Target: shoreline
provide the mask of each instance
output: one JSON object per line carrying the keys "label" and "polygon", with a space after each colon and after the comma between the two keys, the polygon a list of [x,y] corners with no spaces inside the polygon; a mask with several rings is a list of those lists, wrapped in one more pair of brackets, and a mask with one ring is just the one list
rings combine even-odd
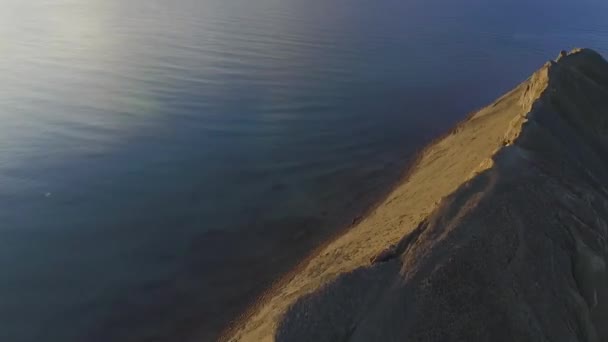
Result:
{"label": "shoreline", "polygon": [[251,318],[262,305],[271,298],[284,286],[288,283],[313,260],[316,256],[333,243],[347,234],[361,222],[371,215],[386,202],[388,198],[394,191],[407,182],[427,150],[435,144],[455,132],[483,107],[469,112],[466,116],[440,133],[421,142],[418,147],[414,148],[401,167],[399,174],[395,179],[387,183],[385,188],[369,200],[370,204],[364,209],[345,216],[346,222],[342,224],[341,228],[335,229],[315,247],[301,259],[296,261],[294,266],[289,270],[278,275],[277,279],[261,293],[245,305],[245,310],[228,322],[218,335],[217,342],[231,342],[232,335],[236,333],[243,322]]}
{"label": "shoreline", "polygon": [[[452,132],[453,128],[448,131],[441,134],[441,135],[426,142],[421,143],[419,148],[415,148],[408,159],[395,179],[386,183],[385,188],[369,199],[369,205],[362,210],[355,211],[345,216],[344,223],[336,225],[342,228],[333,229],[329,236],[321,238],[315,247],[303,257],[296,261],[294,266],[289,270],[278,275],[275,281],[247,304],[245,310],[240,314],[236,316],[222,329],[218,335],[218,342],[229,342],[231,335],[235,333],[241,323],[249,318],[268,300],[272,297],[284,286],[288,283],[322,251],[338,239],[346,234],[369,216],[373,214],[376,209],[383,204],[393,191],[403,183],[407,181],[418,161],[428,146],[448,135]],[[343,221],[339,219],[336,221]]]}
{"label": "shoreline", "polygon": [[424,143],[412,153],[410,159],[401,170],[401,175],[387,185],[386,189],[370,200],[371,203],[368,208],[351,215],[352,219],[346,219],[347,223],[343,224],[342,228],[335,229],[330,236],[324,239],[304,257],[300,260],[295,262],[295,266],[277,277],[268,288],[246,305],[246,309],[232,320],[218,335],[217,342],[233,342],[233,336],[244,322],[252,318],[259,309],[283,287],[291,281],[316,257],[325,249],[348,233],[377,210],[381,206],[385,204],[390,195],[403,184],[408,182],[410,177],[415,170],[419,162],[423,157],[426,150],[430,148],[437,142],[452,134],[473,115],[478,111],[473,111],[468,114],[453,126],[444,132]]}
{"label": "shoreline", "polygon": [[[253,306],[248,315],[240,320],[223,337],[224,341],[251,341],[270,342],[281,336],[281,341],[301,341],[308,334],[336,334],[350,336],[356,313],[349,309],[352,305],[370,305],[357,302],[349,291],[362,286],[368,289],[358,294],[362,297],[368,297],[384,282],[399,274],[398,269],[387,270],[385,265],[395,266],[395,262],[374,261],[389,252],[391,260],[409,249],[408,236],[436,213],[457,211],[480,205],[478,196],[483,196],[484,190],[463,201],[474,201],[469,204],[449,205],[456,195],[472,184],[485,181],[487,173],[498,172],[496,163],[510,165],[511,161],[502,161],[512,145],[517,143],[526,130],[529,115],[535,111],[536,104],[548,95],[545,91],[553,81],[549,76],[560,71],[553,60],[493,103],[470,115],[445,134],[426,145],[408,169],[408,175],[358,223],[318,249],[279,283]],[[596,59],[597,54],[588,50],[575,50],[569,54],[562,53],[559,60],[569,60],[559,64]],[[422,248],[420,256],[406,262],[415,263],[434,251]],[[427,244],[433,245],[436,239],[431,237]],[[366,309],[358,314],[367,315]]]}
{"label": "shoreline", "polygon": [[429,148],[437,142],[452,134],[460,125],[465,123],[472,116],[478,112],[474,111],[468,114],[461,120],[444,132],[426,142],[422,143],[420,148],[416,148],[402,168],[399,176],[393,181],[387,184],[386,188],[369,201],[372,203],[365,209],[349,216],[353,219],[346,219],[347,223],[343,224],[342,228],[335,229],[330,236],[324,239],[304,257],[296,263],[290,270],[279,275],[275,281],[265,290],[249,303],[245,305],[246,309],[240,314],[233,319],[222,329],[218,335],[217,342],[230,342],[232,336],[243,322],[251,318],[263,304],[277,293],[281,288],[294,279],[295,276],[301,271],[321,252],[337,240],[347,234],[361,222],[371,215],[381,206],[385,203],[390,195],[399,187],[408,181],[425,152]]}
{"label": "shoreline", "polygon": [[401,168],[399,175],[382,190],[370,200],[370,204],[364,209],[350,215],[345,215],[350,223],[344,223],[341,228],[335,229],[315,247],[301,259],[295,262],[295,266],[288,271],[278,275],[276,280],[249,303],[245,305],[245,309],[225,326],[218,335],[217,342],[233,342],[233,335],[237,333],[242,324],[253,317],[257,311],[291,281],[314,259],[324,250],[355,228],[363,221],[373,214],[380,207],[385,204],[390,196],[401,186],[407,183],[427,151],[440,141],[453,134],[473,116],[484,107],[471,111],[463,118],[441,133],[421,143],[419,147],[415,148]]}

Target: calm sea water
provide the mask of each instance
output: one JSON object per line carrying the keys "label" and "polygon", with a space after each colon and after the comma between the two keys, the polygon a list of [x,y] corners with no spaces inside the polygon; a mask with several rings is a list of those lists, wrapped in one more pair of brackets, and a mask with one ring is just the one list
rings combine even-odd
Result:
{"label": "calm sea water", "polygon": [[208,341],[278,274],[367,206],[395,180],[414,149],[467,114],[504,92],[562,49],[585,46],[608,52],[608,2],[602,0],[556,1],[502,0],[382,0],[0,0],[0,340],[9,342],[180,341]]}

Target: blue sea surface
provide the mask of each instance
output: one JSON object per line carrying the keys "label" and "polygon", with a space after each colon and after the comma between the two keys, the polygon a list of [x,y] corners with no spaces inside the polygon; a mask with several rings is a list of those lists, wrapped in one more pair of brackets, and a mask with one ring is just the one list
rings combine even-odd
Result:
{"label": "blue sea surface", "polygon": [[608,54],[608,2],[601,0],[459,0],[28,0],[0,0],[0,342],[211,341],[254,297],[322,241],[337,233],[397,181],[413,153],[436,135],[514,86],[561,50],[587,46]]}

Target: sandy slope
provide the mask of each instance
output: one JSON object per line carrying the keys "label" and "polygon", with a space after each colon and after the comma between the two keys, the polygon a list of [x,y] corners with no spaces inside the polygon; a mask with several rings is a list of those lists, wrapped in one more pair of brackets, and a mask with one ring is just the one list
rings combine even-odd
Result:
{"label": "sandy slope", "polygon": [[330,244],[266,299],[228,335],[228,341],[433,341],[498,340],[603,341],[608,339],[608,326],[602,323],[608,316],[608,280],[605,270],[608,229],[608,146],[608,64],[592,50],[576,50],[544,66],[530,78],[491,105],[472,115],[452,132],[423,151],[410,176],[377,209],[350,231]]}

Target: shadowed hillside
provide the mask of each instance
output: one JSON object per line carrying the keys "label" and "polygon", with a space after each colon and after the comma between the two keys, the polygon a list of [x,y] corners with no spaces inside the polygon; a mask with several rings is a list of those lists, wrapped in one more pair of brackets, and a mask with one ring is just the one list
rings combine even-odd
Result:
{"label": "shadowed hillside", "polygon": [[491,105],[473,115],[442,139],[425,149],[410,175],[377,209],[350,231],[330,244],[269,295],[231,334],[230,341],[276,341],[285,342],[324,341],[357,342],[382,341],[608,341],[608,276],[606,272],[608,223],[608,63],[597,53],[584,49],[561,54],[557,61],[549,62],[527,80]]}

